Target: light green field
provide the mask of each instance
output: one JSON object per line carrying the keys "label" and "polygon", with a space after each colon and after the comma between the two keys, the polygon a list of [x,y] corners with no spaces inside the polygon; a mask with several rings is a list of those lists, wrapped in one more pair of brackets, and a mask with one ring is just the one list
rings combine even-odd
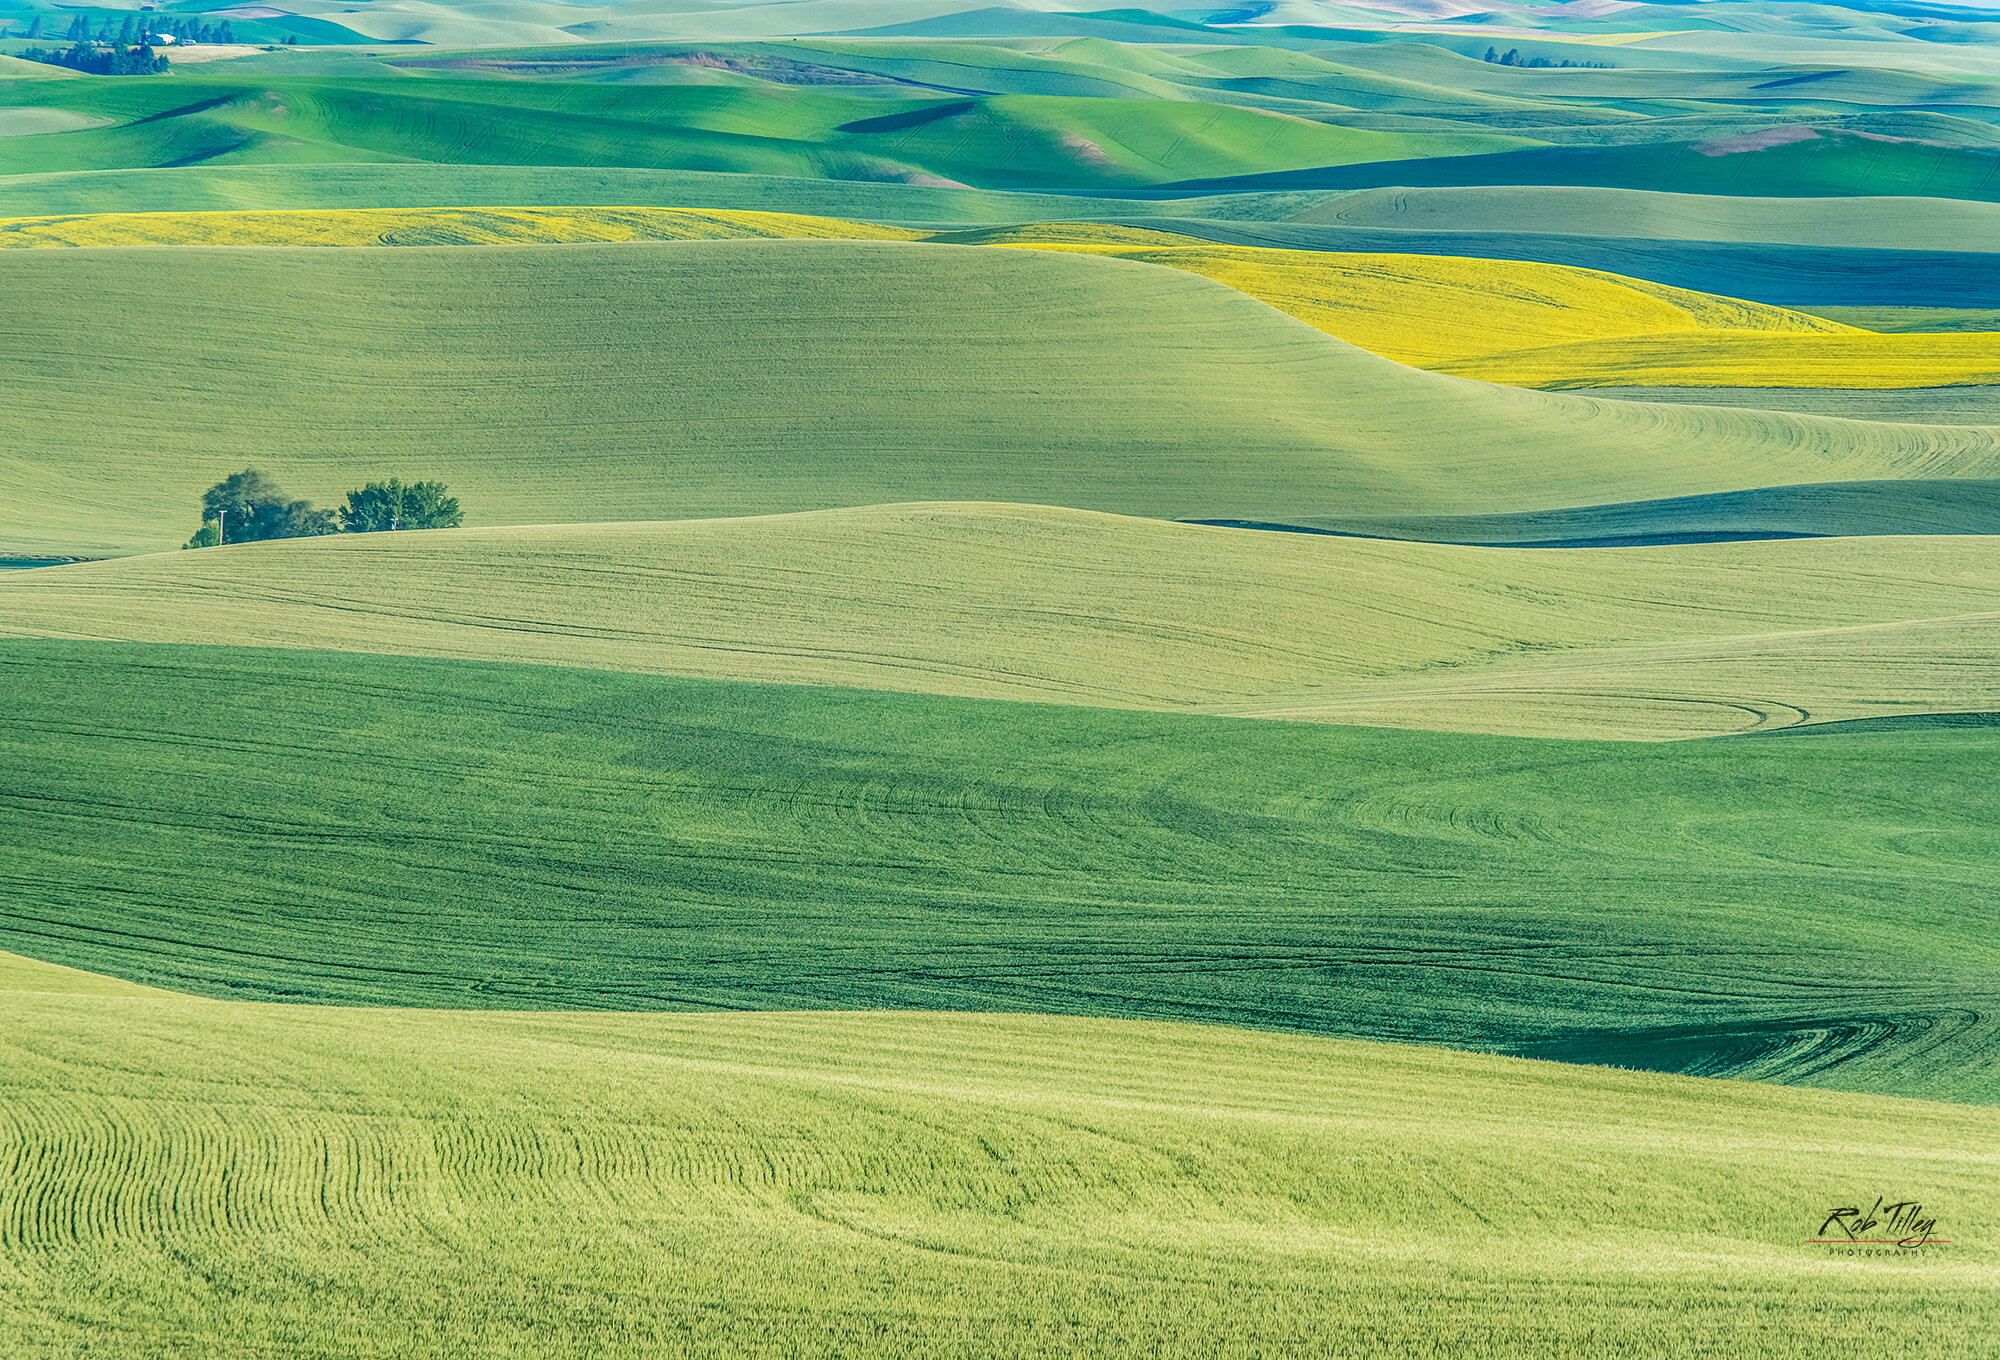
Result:
{"label": "light green field", "polygon": [[0,108],[0,138],[39,135],[75,131],[103,125],[107,120],[56,108]]}
{"label": "light green field", "polygon": [[[485,1014],[248,1005],[106,989],[84,976],[0,957],[0,1148],[13,1190],[0,1214],[0,1323],[22,1360],[98,1350],[183,1356],[744,1356],[1188,1354],[1452,1354],[1813,1356],[1883,1334],[1921,1334],[1930,1355],[1975,1356],[1992,1319],[1995,1249],[1976,1230],[1998,1210],[1995,1111],[1188,1026],[1014,1016]],[[1856,1262],[1807,1245],[1830,1209],[1885,1192],[1920,1198],[1950,1244]]]}
{"label": "light green field", "polygon": [[0,253],[0,364],[11,376],[0,422],[0,496],[13,506],[0,555],[95,555],[172,547],[191,534],[198,494],[219,478],[253,463],[323,505],[364,481],[390,474],[447,479],[475,524],[677,519],[929,499],[1026,501],[1157,517],[1289,521],[1293,516],[1504,512],[1853,478],[1992,477],[2000,467],[2000,431],[1864,424],[1690,406],[1643,406],[1493,387],[1411,370],[1339,342],[1240,293],[1181,271],[1062,254],[900,243],[724,241],[626,245],[380,249],[35,250]]}
{"label": "light green field", "polygon": [[10,56],[0,55],[0,79],[8,80],[73,78],[77,74],[66,69],[23,60]]}
{"label": "light green field", "polygon": [[306,539],[19,572],[0,577],[0,635],[241,644],[595,666],[677,675],[1520,734],[1662,738],[1906,713],[2000,709],[2000,674],[1975,662],[2000,636],[2000,540],[1989,536],[1825,539],[1542,552],[1201,527],[1038,507],[935,504],[729,521],[448,531]]}

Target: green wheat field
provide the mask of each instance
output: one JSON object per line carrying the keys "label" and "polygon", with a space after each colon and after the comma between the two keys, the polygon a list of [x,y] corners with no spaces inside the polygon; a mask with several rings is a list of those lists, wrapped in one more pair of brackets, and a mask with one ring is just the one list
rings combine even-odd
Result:
{"label": "green wheat field", "polygon": [[1228,8],[1068,11],[1039,0],[821,0],[683,5],[282,0],[284,7],[0,0],[0,1358],[1187,1360],[1993,1356],[2000,1312],[2000,8],[1898,0],[1599,3],[1259,0]]}

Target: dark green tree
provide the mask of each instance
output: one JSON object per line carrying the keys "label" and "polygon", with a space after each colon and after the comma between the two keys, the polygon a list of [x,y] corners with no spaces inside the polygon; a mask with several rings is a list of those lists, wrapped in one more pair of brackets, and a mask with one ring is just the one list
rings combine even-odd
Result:
{"label": "dark green tree", "polygon": [[348,492],[347,505],[339,510],[340,527],[347,532],[370,532],[410,529],[455,528],[463,525],[463,516],[458,500],[448,495],[446,483],[421,481],[406,485],[392,477],[386,482],[371,482],[359,490]]}
{"label": "dark green tree", "polygon": [[170,68],[169,59],[155,53],[149,46],[141,45],[125,48],[115,45],[102,49],[91,43],[79,42],[64,50],[51,50],[34,47],[22,49],[17,55],[23,59],[40,63],[58,65],[93,74],[108,75],[145,75],[166,73]]}
{"label": "dark green tree", "polygon": [[43,36],[43,18],[38,14],[31,21],[26,37],[31,40],[38,39]]}
{"label": "dark green tree", "polygon": [[215,485],[203,496],[201,509],[205,528],[210,520],[219,523],[221,542],[232,543],[329,534],[339,531],[332,512],[314,509],[309,501],[291,499],[272,481],[256,469],[247,469]]}
{"label": "dark green tree", "polygon": [[118,43],[124,46],[131,46],[137,39],[137,22],[135,16],[128,14],[125,19],[117,39]]}

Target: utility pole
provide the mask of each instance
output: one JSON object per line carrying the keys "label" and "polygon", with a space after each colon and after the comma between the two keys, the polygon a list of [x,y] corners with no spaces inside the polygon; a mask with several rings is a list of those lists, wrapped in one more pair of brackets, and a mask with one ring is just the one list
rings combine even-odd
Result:
{"label": "utility pole", "polygon": [[217,545],[221,546],[225,541],[226,510],[218,510],[218,534]]}

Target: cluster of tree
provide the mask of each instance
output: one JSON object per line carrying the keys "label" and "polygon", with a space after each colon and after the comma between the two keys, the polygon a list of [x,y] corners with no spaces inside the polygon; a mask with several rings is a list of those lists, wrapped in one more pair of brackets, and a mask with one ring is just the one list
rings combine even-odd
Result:
{"label": "cluster of tree", "polygon": [[338,533],[462,527],[463,513],[443,482],[421,481],[406,485],[398,479],[371,483],[347,494],[347,504],[335,510],[316,509],[310,501],[291,499],[269,478],[255,469],[245,469],[210,488],[201,499],[202,527],[184,546],[188,548]]}
{"label": "cluster of tree", "polygon": [[[87,14],[77,13],[64,34],[65,41],[127,46],[144,43],[151,39],[165,37],[176,43],[204,43],[227,44],[235,41],[232,25],[226,19],[217,24],[203,23],[199,16],[139,15],[127,12],[114,28],[114,18],[107,16],[98,30],[93,34]],[[38,15],[25,36],[31,39],[42,37],[41,20]]]}
{"label": "cluster of tree", "polygon": [[88,43],[79,42],[66,49],[27,48],[16,55],[25,60],[65,67],[86,73],[102,75],[149,75],[166,73],[170,68],[170,62],[148,45],[100,48]]}
{"label": "cluster of tree", "polygon": [[[137,75],[165,73],[171,65],[166,57],[155,52],[152,44],[166,38],[174,44],[228,44],[237,41],[231,24],[227,19],[215,24],[203,23],[199,17],[125,14],[117,25],[109,16],[94,33],[87,15],[75,14],[63,36],[68,48],[31,48],[17,54],[20,58],[96,74]],[[36,15],[24,36],[31,41],[44,37],[42,16]],[[8,31],[0,27],[0,38],[8,37]]]}
{"label": "cluster of tree", "polygon": [[1510,49],[1502,55],[1494,47],[1489,47],[1483,57],[1485,62],[1507,66],[1558,69],[1570,68],[1583,69],[1613,69],[1613,64],[1608,62],[1582,62],[1567,60],[1554,60],[1539,56],[1524,58],[1518,49]]}

